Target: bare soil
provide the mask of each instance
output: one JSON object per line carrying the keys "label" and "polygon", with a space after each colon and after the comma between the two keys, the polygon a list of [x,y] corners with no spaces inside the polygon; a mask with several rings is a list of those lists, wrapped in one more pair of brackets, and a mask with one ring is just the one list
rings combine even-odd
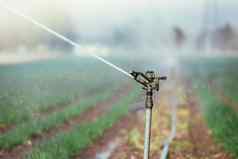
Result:
{"label": "bare soil", "polygon": [[[186,131],[177,138],[175,140],[175,144],[173,144],[171,148],[170,155],[171,158],[182,159],[232,159],[232,157],[222,149],[221,145],[219,145],[215,143],[213,138],[212,133],[207,127],[203,118],[200,110],[198,98],[196,96],[193,92],[189,92],[187,95],[187,104],[186,109],[188,110],[187,123],[188,125]],[[183,143],[183,145],[179,147],[176,146],[178,146],[179,142]],[[179,148],[180,151],[175,150]]]}
{"label": "bare soil", "polygon": [[1,126],[0,124],[0,135],[5,133],[14,128],[16,126],[14,124],[10,125],[6,125],[2,124]]}
{"label": "bare soil", "polygon": [[[232,159],[232,156],[225,152],[220,145],[218,145],[214,142],[211,131],[207,127],[200,111],[199,102],[197,97],[192,91],[188,92],[184,91],[177,94],[177,97],[181,96],[182,102],[178,102],[178,109],[177,114],[178,120],[176,137],[170,146],[169,154],[168,158],[175,159]],[[140,110],[130,114],[130,115],[119,122],[106,132],[101,138],[88,148],[75,157],[77,159],[143,159],[143,148],[144,126],[144,110]],[[154,108],[152,131],[151,159],[159,159],[161,153],[163,142],[170,133],[170,111],[169,107],[170,103],[168,97],[171,93],[171,91],[165,91],[160,93],[159,101],[160,104]],[[114,143],[113,149],[110,144]]]}
{"label": "bare soil", "polygon": [[[198,99],[193,91],[184,91],[187,90],[191,90],[191,87],[185,86],[181,86],[182,91],[177,91],[176,95],[179,100],[177,104],[178,108],[177,115],[178,120],[176,137],[170,146],[169,154],[168,158],[175,159],[232,159],[232,156],[227,153],[223,150],[221,145],[216,144],[213,138],[212,133],[207,127],[201,113]],[[143,159],[144,117],[143,103],[132,109],[130,114],[114,125],[112,128],[108,129],[104,135],[88,148],[84,150],[72,158],[77,159]],[[169,96],[171,96],[171,90],[166,90],[160,93],[159,101],[159,105],[155,106],[153,110],[152,138],[151,153],[151,158],[156,159],[160,158],[164,140],[167,138],[170,132],[170,122],[171,102]],[[66,132],[71,130],[76,125],[83,122],[87,122],[95,120],[97,117],[102,115],[115,101],[119,99],[118,95],[110,100],[99,104],[97,107],[98,109],[92,108],[79,117],[73,119],[57,128],[55,128],[38,136],[33,137],[30,144],[22,145],[7,154],[3,153],[4,159],[21,159],[18,154],[20,153],[22,157],[25,153],[30,151],[33,145],[35,145],[41,141],[55,136],[59,132]],[[124,90],[119,94],[125,95],[128,90]],[[181,90],[179,87],[177,90]]]}
{"label": "bare soil", "polygon": [[62,132],[69,132],[74,127],[80,124],[88,122],[91,122],[95,120],[99,117],[106,113],[106,110],[109,110],[113,104],[121,99],[122,97],[126,95],[131,91],[132,87],[131,85],[126,85],[126,86],[119,90],[117,94],[115,95],[110,99],[99,103],[95,106],[87,110],[87,111],[80,115],[71,119],[59,126],[51,129],[40,134],[34,135],[28,140],[24,144],[16,146],[14,149],[6,151],[1,151],[0,149],[0,159],[21,159],[25,156],[24,155],[30,152],[34,146],[45,140],[49,139]]}

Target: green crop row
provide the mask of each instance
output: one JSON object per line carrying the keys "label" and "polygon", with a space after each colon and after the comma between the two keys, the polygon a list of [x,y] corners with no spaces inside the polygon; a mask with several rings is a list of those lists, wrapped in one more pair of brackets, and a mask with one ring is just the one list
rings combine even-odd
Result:
{"label": "green crop row", "polygon": [[16,146],[17,145],[22,144],[27,141],[30,137],[34,135],[41,134],[42,132],[54,127],[56,127],[61,124],[74,117],[79,115],[91,107],[95,106],[97,103],[110,98],[112,96],[113,92],[112,90],[108,90],[108,91],[103,92],[100,94],[85,98],[81,100],[79,105],[71,106],[72,107],[67,107],[61,112],[56,112],[42,119],[33,119],[30,121],[19,124],[13,129],[6,133],[2,135],[0,135],[0,148],[3,149],[10,149]]}
{"label": "green crop row", "polygon": [[183,63],[183,71],[185,71],[188,79],[192,81],[194,88],[199,96],[200,97],[202,112],[206,120],[208,126],[212,131],[212,133],[217,142],[224,147],[224,149],[232,154],[238,159],[238,113],[231,107],[219,99],[219,96],[215,93],[224,93],[224,95],[234,101],[238,101],[238,92],[237,94],[238,85],[235,84],[238,80],[237,68],[238,68],[238,58],[211,58],[213,59],[205,58],[200,58],[202,59],[190,60]]}
{"label": "green crop row", "polygon": [[104,90],[109,86],[114,87],[124,82],[118,73],[104,65],[92,59],[71,57],[63,59],[50,60],[28,64],[13,65],[5,66],[0,66],[0,126],[7,125],[17,124],[32,120],[34,118],[33,114],[37,112],[43,112],[53,107],[60,107],[73,101],[77,98],[83,98],[87,96],[95,94]]}
{"label": "green crop row", "polygon": [[238,157],[238,113],[236,112],[230,107],[221,102],[220,101],[217,97],[213,95],[207,87],[202,87],[202,86],[197,89],[198,94],[199,94],[201,103],[202,111],[210,129],[212,130],[212,133],[217,141],[219,143],[229,152],[233,154],[234,154],[234,156]]}
{"label": "green crop row", "polygon": [[27,159],[68,159],[73,156],[77,154],[91,144],[99,137],[105,132],[105,130],[109,128],[124,116],[128,114],[129,107],[137,98],[139,94],[139,89],[135,89],[135,90],[125,97],[120,101],[113,105],[112,110],[104,115],[105,116],[100,117],[94,122],[83,124],[76,127],[69,132],[65,133],[61,133],[52,139],[44,142],[33,149],[32,153],[26,156]]}
{"label": "green crop row", "polygon": [[219,90],[223,92],[220,93],[222,93],[227,97],[228,97],[234,101],[234,102],[238,103],[238,94],[237,89],[238,91],[238,85],[235,83],[238,81],[238,77],[236,78],[235,79],[234,75],[227,74],[228,77],[220,78],[222,77],[214,77],[216,78],[213,83],[215,84],[212,86]]}
{"label": "green crop row", "polygon": [[236,58],[215,58],[211,59],[207,58],[208,59],[204,58],[200,59],[187,61],[183,63],[183,71],[187,73],[189,79],[195,80],[197,79],[203,81],[202,85],[205,86],[209,85],[213,87],[214,91],[216,91],[225,95],[225,96],[238,103],[238,85],[236,84],[238,80],[237,67],[238,69],[238,59]]}

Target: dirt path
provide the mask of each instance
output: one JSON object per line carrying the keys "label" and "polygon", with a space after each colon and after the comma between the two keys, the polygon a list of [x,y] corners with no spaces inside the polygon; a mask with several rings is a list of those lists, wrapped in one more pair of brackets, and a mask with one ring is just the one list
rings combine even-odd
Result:
{"label": "dirt path", "polygon": [[221,147],[215,143],[214,142],[211,131],[208,129],[203,118],[199,109],[199,102],[196,96],[193,92],[189,92],[187,95],[187,103],[185,108],[187,112],[182,117],[180,114],[180,122],[183,123],[187,123],[185,128],[180,131],[177,136],[178,136],[171,147],[170,156],[171,158],[182,159],[231,159],[231,157],[226,153],[224,151]]}
{"label": "dirt path", "polygon": [[1,124],[0,127],[0,135],[6,133],[15,127],[15,125],[9,125]]}
{"label": "dirt path", "polygon": [[119,90],[118,93],[111,98],[105,101],[99,103],[95,106],[87,110],[87,111],[80,115],[76,117],[70,119],[66,122],[59,126],[46,131],[39,135],[35,135],[30,138],[25,144],[21,145],[18,146],[11,150],[7,151],[1,151],[0,149],[0,159],[21,159],[25,156],[24,155],[30,152],[34,146],[45,140],[52,138],[60,132],[67,132],[77,125],[80,124],[93,121],[99,117],[106,113],[106,110],[109,110],[114,103],[120,100],[120,98],[121,98],[126,95],[131,91],[132,87],[133,86],[127,85],[126,86]]}
{"label": "dirt path", "polygon": [[83,151],[79,154],[74,157],[74,159],[95,159],[93,158],[101,159],[105,159],[113,154],[116,149],[122,145],[127,141],[127,134],[131,131],[133,127],[139,123],[137,119],[138,112],[140,112],[142,103],[138,102],[139,103],[134,104],[132,108],[130,113],[125,117],[115,124],[114,124],[112,128],[108,129],[100,139],[95,142],[97,143],[95,143],[85,150]]}
{"label": "dirt path", "polygon": [[82,158],[89,159],[93,159],[95,158],[102,159],[106,157],[111,155],[117,147],[121,145],[124,141],[123,142],[125,135],[131,130],[133,123],[135,123],[136,122],[133,114],[130,114],[130,115],[126,117],[117,123],[103,135],[104,136],[95,143],[96,144],[91,145],[88,149],[84,151],[80,154],[74,157],[76,159],[84,159]]}
{"label": "dirt path", "polygon": [[[214,143],[211,133],[206,126],[199,109],[199,102],[193,92],[186,93],[184,90],[177,94],[177,98],[183,98],[178,103],[178,110],[177,114],[178,118],[177,133],[176,137],[170,147],[169,158],[174,159],[232,159],[232,157],[225,153],[220,146]],[[143,159],[143,148],[144,126],[144,110],[140,110],[130,114],[129,116],[114,126],[104,134],[104,136],[95,143],[88,149],[81,153],[79,156],[74,158],[79,159]],[[170,103],[168,96],[171,95],[171,91],[165,91],[160,94],[159,100],[161,105],[155,107],[153,113],[152,136],[151,159],[159,159],[163,142],[170,133]]]}
{"label": "dirt path", "polygon": [[[140,99],[142,100],[132,109],[130,114],[125,118],[116,124],[104,134],[102,138],[97,141],[91,146],[73,159],[141,159],[143,154],[143,143],[144,143],[143,139],[144,133],[144,99]],[[167,129],[161,134],[158,133],[162,133],[158,129],[162,127],[166,127],[169,125],[161,123],[164,123],[168,121],[162,120],[158,122],[153,122],[152,129],[152,136],[154,136],[154,140],[152,143],[152,151],[155,156],[157,151],[161,147],[161,143],[160,143],[162,136],[165,136]],[[158,113],[161,115],[167,116],[166,111],[161,111],[159,112],[159,108],[157,107],[154,112],[153,121],[158,121]],[[165,99],[162,100],[165,101]]]}

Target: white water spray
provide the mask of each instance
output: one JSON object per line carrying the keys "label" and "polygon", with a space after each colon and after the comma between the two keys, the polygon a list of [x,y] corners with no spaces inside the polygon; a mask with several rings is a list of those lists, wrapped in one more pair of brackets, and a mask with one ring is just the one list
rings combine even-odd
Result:
{"label": "white water spray", "polygon": [[160,159],[166,159],[168,155],[169,149],[169,147],[171,143],[176,136],[177,119],[177,106],[173,105],[172,108],[172,112],[171,117],[172,121],[171,125],[172,125],[170,134],[167,140],[168,141],[165,141],[163,149],[161,154]]}
{"label": "white water spray", "polygon": [[[33,18],[24,14],[21,12],[6,5],[1,2],[0,5],[1,6],[9,12],[22,18],[38,27],[47,32],[62,40],[71,45],[80,49],[82,47],[79,44],[69,39],[53,30],[37,21]],[[91,53],[88,54],[95,58],[99,60],[105,64],[109,66],[126,75],[131,78],[133,78],[130,73],[129,73],[121,68],[115,65],[110,62],[95,54]]]}

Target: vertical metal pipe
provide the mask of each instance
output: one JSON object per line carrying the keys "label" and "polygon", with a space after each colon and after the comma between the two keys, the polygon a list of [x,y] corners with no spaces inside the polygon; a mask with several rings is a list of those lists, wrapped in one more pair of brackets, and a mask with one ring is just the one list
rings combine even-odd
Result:
{"label": "vertical metal pipe", "polygon": [[144,145],[144,159],[149,159],[150,149],[150,144],[151,130],[152,114],[152,108],[146,108],[145,124],[145,136],[144,140],[145,138]]}

